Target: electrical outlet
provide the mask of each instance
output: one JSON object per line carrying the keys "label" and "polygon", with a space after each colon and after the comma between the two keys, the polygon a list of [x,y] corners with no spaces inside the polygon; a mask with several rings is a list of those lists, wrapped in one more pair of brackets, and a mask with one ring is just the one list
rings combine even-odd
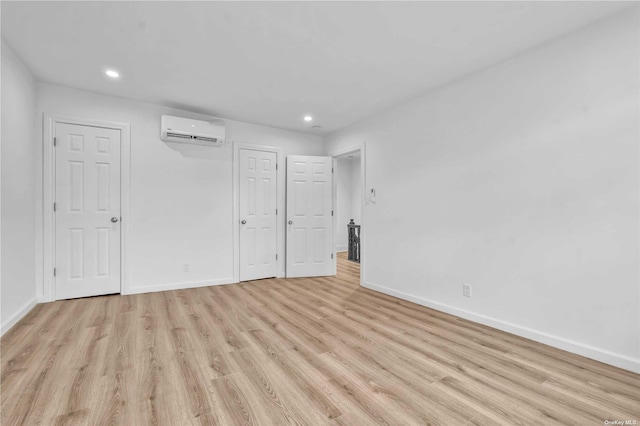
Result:
{"label": "electrical outlet", "polygon": [[463,284],[463,296],[468,297],[472,297],[472,289],[470,284]]}
{"label": "electrical outlet", "polygon": [[190,272],[190,265],[185,263],[183,266],[183,272]]}

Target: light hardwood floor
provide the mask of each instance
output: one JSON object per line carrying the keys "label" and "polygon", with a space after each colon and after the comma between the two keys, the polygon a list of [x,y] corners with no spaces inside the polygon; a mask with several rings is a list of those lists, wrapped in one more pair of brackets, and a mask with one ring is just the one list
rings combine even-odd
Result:
{"label": "light hardwood floor", "polygon": [[602,425],[605,420],[640,420],[640,376],[357,286],[360,267],[340,257],[338,277],[303,279],[272,279],[230,285],[128,296],[108,296],[40,304],[1,339],[1,417],[3,426],[44,424],[131,425],[247,424],[264,425],[300,424],[313,425],[433,424],[450,425],[533,425],[537,424]]}

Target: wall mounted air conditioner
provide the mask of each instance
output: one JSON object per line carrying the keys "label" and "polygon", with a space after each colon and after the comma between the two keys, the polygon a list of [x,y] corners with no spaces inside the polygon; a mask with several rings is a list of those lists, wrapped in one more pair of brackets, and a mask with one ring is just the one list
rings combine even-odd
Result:
{"label": "wall mounted air conditioner", "polygon": [[215,147],[219,147],[223,146],[225,139],[225,123],[222,121],[213,122],[189,119],[166,115],[162,115],[161,120],[161,140],[167,142],[171,142],[192,144]]}

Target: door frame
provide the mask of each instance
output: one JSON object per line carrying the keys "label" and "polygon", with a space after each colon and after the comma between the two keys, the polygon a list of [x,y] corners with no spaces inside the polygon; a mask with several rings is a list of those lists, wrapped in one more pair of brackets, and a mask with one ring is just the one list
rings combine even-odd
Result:
{"label": "door frame", "polygon": [[233,283],[240,283],[240,199],[239,195],[240,185],[240,149],[246,149],[256,151],[270,152],[276,154],[276,201],[277,207],[276,230],[276,251],[277,255],[276,266],[278,278],[284,277],[284,235],[282,231],[284,229],[285,211],[284,185],[283,162],[282,149],[277,147],[238,142],[233,141],[233,148],[233,249]]}
{"label": "door frame", "polygon": [[[363,286],[366,282],[365,276],[366,268],[365,268],[367,252],[365,248],[366,235],[365,220],[366,214],[365,209],[367,193],[366,176],[366,140],[361,143],[356,145],[351,145],[331,152],[329,156],[333,158],[334,167],[336,168],[337,158],[349,153],[360,152],[360,183],[361,189],[360,212],[361,216],[360,220],[361,224],[361,229],[365,229],[365,232],[361,234],[360,239],[361,254],[360,257],[360,285]],[[333,196],[333,201],[334,209],[337,205],[337,179],[334,179]],[[335,251],[335,232],[337,224],[337,215],[334,215],[334,253]],[[337,274],[337,262],[335,262],[334,267]],[[337,259],[337,255],[333,256]]]}
{"label": "door frame", "polygon": [[43,138],[43,290],[42,301],[49,302],[55,300],[55,280],[53,274],[55,258],[55,217],[53,209],[55,190],[55,157],[54,144],[55,127],[58,123],[119,130],[121,135],[120,194],[121,201],[120,256],[120,294],[128,294],[128,279],[126,264],[126,256],[129,231],[130,191],[130,124],[89,118],[66,114],[44,113]]}

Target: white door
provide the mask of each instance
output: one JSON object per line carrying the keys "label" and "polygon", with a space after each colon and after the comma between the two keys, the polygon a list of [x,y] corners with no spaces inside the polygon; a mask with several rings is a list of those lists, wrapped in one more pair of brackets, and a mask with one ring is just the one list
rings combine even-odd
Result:
{"label": "white door", "polygon": [[276,210],[277,206],[276,189],[276,152],[270,152],[246,149],[240,149],[239,165],[240,169],[239,205],[240,221],[240,281],[244,281],[277,276],[277,248],[276,229],[277,221]]}
{"label": "white door", "polygon": [[287,156],[287,254],[286,273],[287,277],[324,276],[334,274],[333,243],[332,197],[332,157],[298,156]]}
{"label": "white door", "polygon": [[115,293],[120,293],[120,160],[121,136],[119,130],[59,123],[55,126],[55,152],[55,299],[64,299]]}

